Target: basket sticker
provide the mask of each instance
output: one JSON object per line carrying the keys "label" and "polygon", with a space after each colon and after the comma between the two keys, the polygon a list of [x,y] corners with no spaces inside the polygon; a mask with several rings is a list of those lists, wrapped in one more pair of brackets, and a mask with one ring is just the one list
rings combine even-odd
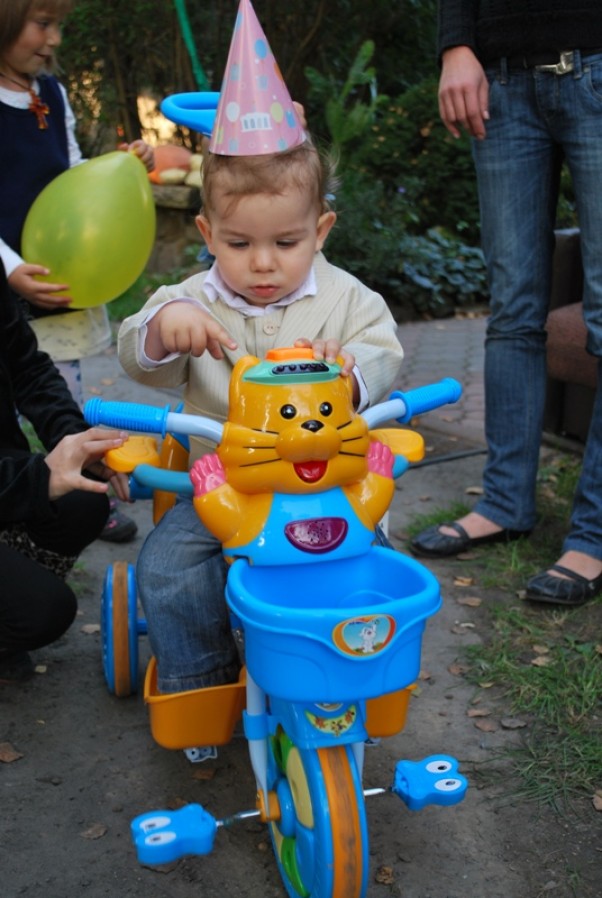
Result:
{"label": "basket sticker", "polygon": [[357,707],[354,705],[349,705],[344,712],[344,713],[335,717],[326,717],[314,714],[306,709],[305,715],[307,719],[312,726],[319,731],[337,737],[342,735],[353,726],[357,717]]}
{"label": "basket sticker", "polygon": [[396,623],[392,616],[384,614],[377,615],[366,615],[355,617],[341,622],[333,629],[333,641],[338,649],[348,655],[356,657],[370,657],[379,653],[389,644],[395,633]]}

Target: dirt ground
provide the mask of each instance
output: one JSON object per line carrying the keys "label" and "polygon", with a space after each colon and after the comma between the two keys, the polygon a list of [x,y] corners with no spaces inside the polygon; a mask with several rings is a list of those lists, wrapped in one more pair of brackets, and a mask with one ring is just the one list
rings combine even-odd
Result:
{"label": "dirt ground", "polygon": [[[159,870],[139,866],[129,835],[130,819],[146,811],[197,801],[218,817],[254,806],[254,787],[244,740],[236,737],[215,760],[192,766],[182,754],[155,745],[141,695],[119,700],[109,695],[103,679],[98,625],[101,586],[107,564],[115,560],[134,561],[149,525],[149,507],[140,502],[131,510],[141,529],[135,542],[123,547],[97,542],[84,553],[75,579],[81,605],[75,624],[61,642],[33,654],[39,673],[25,685],[0,685],[0,774],[2,801],[0,829],[0,894],[9,898],[195,898],[285,896],[264,827],[252,821],[218,833],[213,854],[187,859]],[[456,756],[471,784],[465,800],[460,806],[411,812],[391,793],[367,799],[371,862],[367,898],[594,898],[602,893],[602,818],[585,798],[568,817],[516,800],[512,779],[485,786],[474,771],[499,764],[498,752],[522,738],[522,730],[505,729],[501,722],[509,711],[492,696],[494,732],[482,731],[467,714],[475,693],[455,668],[466,644],[486,638],[484,609],[457,604],[474,591],[454,584],[461,563],[450,561],[431,565],[441,584],[444,608],[428,623],[423,645],[422,676],[404,732],[366,750],[364,787],[389,787],[397,760],[444,752]],[[417,514],[462,498],[466,487],[480,482],[482,455],[414,470],[401,479],[392,510],[390,534],[403,551],[404,524]],[[427,438],[438,456],[464,448],[436,436]],[[478,592],[485,602],[514,600],[501,589]],[[145,637],[141,639],[141,674],[149,656]]]}

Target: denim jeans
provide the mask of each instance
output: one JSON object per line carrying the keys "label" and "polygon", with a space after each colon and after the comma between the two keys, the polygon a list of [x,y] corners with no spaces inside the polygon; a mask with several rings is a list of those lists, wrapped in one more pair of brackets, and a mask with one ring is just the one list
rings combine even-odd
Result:
{"label": "denim jeans", "polygon": [[232,632],[224,593],[227,571],[219,543],[200,521],[189,497],[179,497],[176,504],[149,534],[142,548],[137,565],[137,586],[147,622],[149,641],[157,662],[158,688],[160,692],[176,692],[236,681],[240,667],[238,652]]}
{"label": "denim jeans", "polygon": [[[487,460],[484,476],[484,495],[474,509],[500,526],[521,530],[531,530],[536,520],[535,491],[546,387],[545,328],[550,293],[555,219],[561,164],[565,158],[573,180],[581,237],[585,282],[583,301],[588,334],[588,350],[597,357],[602,357],[602,54],[582,59],[576,51],[574,72],[564,75],[507,68],[504,61],[487,71],[491,91],[486,139],[473,142],[480,201],[483,245],[491,295],[491,312],[486,335],[485,374]],[[598,391],[580,478],[574,501],[570,528],[563,549],[579,550],[602,560],[602,390]]]}

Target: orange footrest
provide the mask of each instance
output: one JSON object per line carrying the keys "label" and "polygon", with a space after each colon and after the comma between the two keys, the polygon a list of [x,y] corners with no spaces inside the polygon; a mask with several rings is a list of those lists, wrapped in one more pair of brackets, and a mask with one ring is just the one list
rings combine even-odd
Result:
{"label": "orange footrest", "polygon": [[152,657],[147,668],[144,686],[144,699],[149,709],[152,736],[158,744],[168,749],[180,749],[208,745],[224,745],[230,741],[237,723],[240,719],[246,703],[246,672],[243,667],[238,683],[168,694],[158,692],[156,660]]}

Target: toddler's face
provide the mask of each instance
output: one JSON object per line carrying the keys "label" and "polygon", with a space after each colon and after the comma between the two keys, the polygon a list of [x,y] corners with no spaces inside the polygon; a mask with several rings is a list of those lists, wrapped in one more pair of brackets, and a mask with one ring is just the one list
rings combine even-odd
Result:
{"label": "toddler's face", "polygon": [[265,306],[276,302],[301,286],[309,274],[315,253],[321,249],[336,218],[333,211],[320,215],[306,193],[292,186],[281,195],[258,194],[243,197],[234,204],[218,195],[210,220],[201,215],[197,219],[197,224],[218,264],[221,275],[230,288],[252,305]]}

